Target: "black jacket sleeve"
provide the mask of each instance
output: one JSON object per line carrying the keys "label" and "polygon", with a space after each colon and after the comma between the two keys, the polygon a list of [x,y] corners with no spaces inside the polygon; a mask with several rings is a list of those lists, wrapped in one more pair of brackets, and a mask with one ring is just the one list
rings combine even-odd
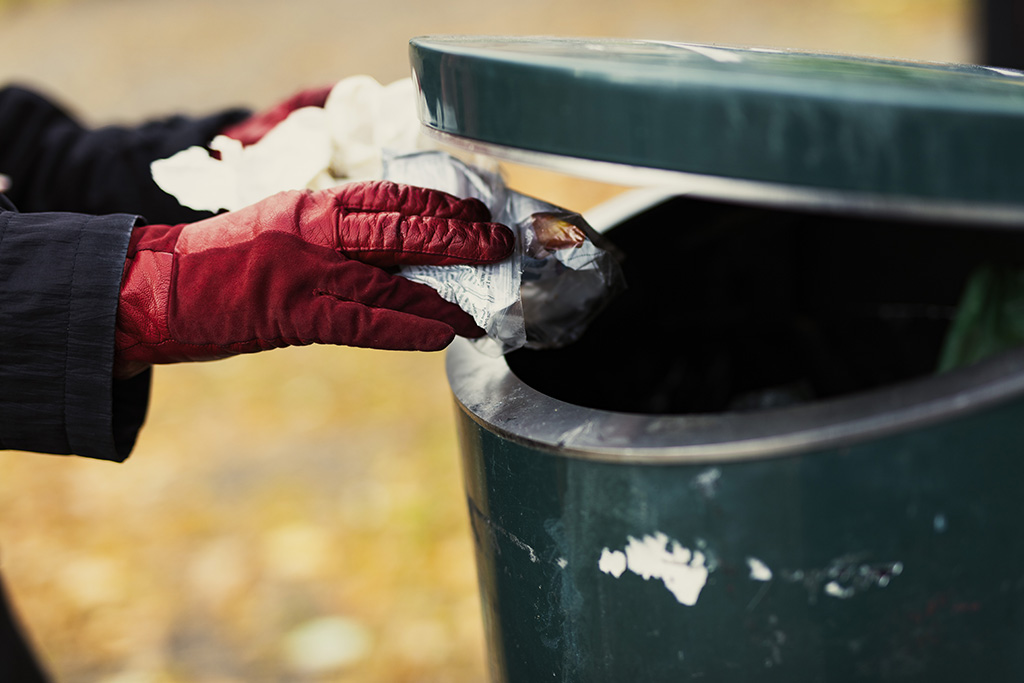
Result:
{"label": "black jacket sleeve", "polygon": [[20,214],[0,195],[0,448],[78,455],[123,461],[133,446],[147,408],[150,376],[148,372],[123,382],[112,380],[115,326],[121,275],[130,232],[137,219],[127,214],[101,217],[64,213]]}
{"label": "black jacket sleeve", "polygon": [[10,199],[24,212],[59,211],[100,215],[116,213],[141,214],[150,222],[174,224],[193,221],[212,215],[183,207],[171,196],[163,192],[151,179],[150,165],[153,160],[164,158],[193,145],[204,145],[228,126],[245,118],[247,111],[236,109],[201,118],[174,116],[133,127],[111,126],[95,129],[84,128],[68,112],[37,93],[18,87],[0,88],[0,172],[11,178]]}
{"label": "black jacket sleeve", "polygon": [[203,145],[229,125],[246,117],[246,110],[234,110],[203,118],[172,117],[135,127],[84,128],[65,111],[36,93],[17,87],[0,88],[0,172],[10,177],[9,199],[0,194],[0,449],[13,449],[123,460],[133,447],[148,406],[150,371],[124,381],[112,380],[115,324],[121,277],[129,236],[140,215],[155,223],[191,222],[210,215],[180,206],[174,198],[162,192],[150,178],[150,163],[193,145]]}

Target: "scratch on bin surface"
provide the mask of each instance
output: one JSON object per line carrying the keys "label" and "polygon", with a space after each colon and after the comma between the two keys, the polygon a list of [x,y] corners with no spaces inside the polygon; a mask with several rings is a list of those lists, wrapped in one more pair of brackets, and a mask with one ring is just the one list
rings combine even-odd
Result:
{"label": "scratch on bin surface", "polygon": [[704,554],[698,550],[690,550],[661,532],[638,539],[629,535],[624,551],[603,548],[598,564],[601,571],[618,579],[627,569],[647,581],[652,578],[659,579],[681,604],[689,606],[695,605],[707,580],[709,572]]}
{"label": "scratch on bin surface", "polygon": [[711,468],[701,473],[694,478],[693,483],[703,494],[706,498],[714,498],[717,492],[718,483],[722,476],[721,470],[717,468]]}
{"label": "scratch on bin surface", "polygon": [[469,509],[472,517],[480,520],[495,534],[505,537],[517,547],[522,550],[528,553],[530,562],[534,563],[538,563],[539,559],[533,547],[524,542],[517,536],[500,525],[496,523],[488,516],[481,511],[471,499],[467,499]]}

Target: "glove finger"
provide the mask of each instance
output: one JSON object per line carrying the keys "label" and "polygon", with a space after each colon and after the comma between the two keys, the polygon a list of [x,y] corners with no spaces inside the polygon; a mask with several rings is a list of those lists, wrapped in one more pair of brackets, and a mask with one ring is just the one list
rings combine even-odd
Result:
{"label": "glove finger", "polygon": [[322,288],[318,290],[318,294],[356,303],[375,309],[400,312],[420,318],[437,321],[452,329],[459,336],[477,337],[483,334],[471,316],[456,305],[445,300],[429,286],[387,273],[377,268],[355,261],[347,261],[336,266],[324,279]]}
{"label": "glove finger", "polygon": [[323,107],[330,92],[332,86],[322,86],[304,90],[277,104],[268,110],[255,114],[244,120],[225,129],[221,134],[239,141],[244,145],[250,145],[259,141],[271,130],[297,109],[309,106]]}
{"label": "glove finger", "polygon": [[420,317],[407,312],[380,308],[338,298],[326,293],[321,293],[316,302],[318,328],[317,332],[320,342],[377,349],[433,351],[443,349],[449,345],[456,335],[452,327],[440,321]]}
{"label": "glove finger", "polygon": [[492,219],[488,208],[480,201],[474,198],[462,199],[441,191],[384,181],[347,183],[334,189],[340,207],[348,211],[371,212],[394,212],[407,215],[433,216],[439,218],[450,218],[473,222],[488,222]]}
{"label": "glove finger", "polygon": [[348,257],[376,266],[482,264],[498,262],[510,255],[514,245],[513,233],[506,227],[498,223],[478,222],[388,212],[371,214],[365,213],[342,214],[338,227],[338,248]]}

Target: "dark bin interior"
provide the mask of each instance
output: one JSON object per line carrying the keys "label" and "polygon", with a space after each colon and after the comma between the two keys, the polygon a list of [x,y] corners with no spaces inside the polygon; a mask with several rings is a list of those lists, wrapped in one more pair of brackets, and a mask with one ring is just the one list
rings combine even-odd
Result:
{"label": "dark bin interior", "polygon": [[627,288],[592,325],[581,340],[563,349],[544,351],[519,350],[506,356],[511,370],[527,384],[552,397],[586,407],[636,413],[685,414],[764,408],[839,396],[935,373],[945,339],[969,276],[981,265],[1024,267],[1024,231],[861,217],[755,207],[676,197],[618,225],[606,234],[623,252]]}

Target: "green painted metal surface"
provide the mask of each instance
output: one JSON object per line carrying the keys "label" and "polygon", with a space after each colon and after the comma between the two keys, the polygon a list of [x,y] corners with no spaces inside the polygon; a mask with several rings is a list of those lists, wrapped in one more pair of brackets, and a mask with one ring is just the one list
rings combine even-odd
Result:
{"label": "green painted metal surface", "polygon": [[[1018,533],[1024,512],[1020,483],[1024,477],[1024,401],[1018,400],[973,415],[881,439],[829,450],[746,462],[645,465],[564,457],[501,437],[460,410],[458,419],[494,681],[787,681],[1011,681],[1024,677],[1024,538]],[[693,606],[681,603],[663,580],[625,570],[617,577],[602,570],[602,557],[659,534],[702,556],[709,573]]]}
{"label": "green painted metal surface", "polygon": [[[816,194],[848,193],[853,201],[787,206],[790,194],[734,196],[735,183],[691,193],[630,219],[607,234],[627,255],[629,291],[595,323],[596,342],[527,359],[484,359],[467,345],[456,344],[448,355],[482,595],[492,679],[495,683],[663,681],[1014,681],[1024,678],[1024,515],[1024,349],[964,369],[930,377],[948,315],[969,272],[991,260],[1018,266],[1024,195],[1024,77],[983,68],[636,41],[434,37],[412,40],[411,55],[424,125],[460,140],[562,158],[635,166]],[[750,411],[733,403],[732,393],[802,384],[818,364],[826,379],[849,375],[853,383],[811,396],[803,405]],[[675,372],[683,410],[636,408]],[[903,202],[897,216],[873,209],[889,198]],[[943,219],[948,202],[969,209]],[[797,343],[810,334],[820,355]],[[780,324],[791,319],[796,335],[782,335]]]}
{"label": "green painted metal surface", "polygon": [[459,427],[494,681],[904,681],[1002,681],[1024,679],[1024,541],[1017,531],[1024,519],[1024,348],[1011,349],[965,367],[937,374],[939,354],[960,293],[977,265],[1003,258],[1018,268],[1024,242],[1020,231],[918,224],[751,208],[676,196],[620,223],[605,234],[626,256],[623,266],[629,286],[571,347],[488,358],[462,341],[448,351],[448,375],[459,406]]}
{"label": "green painted metal surface", "polygon": [[427,127],[465,139],[562,156],[781,185],[925,200],[939,199],[986,205],[1022,205],[1024,194],[1024,77],[1016,73],[973,66],[922,64],[811,54],[643,41],[478,37],[423,37],[410,42],[411,65],[420,91],[420,118]]}

